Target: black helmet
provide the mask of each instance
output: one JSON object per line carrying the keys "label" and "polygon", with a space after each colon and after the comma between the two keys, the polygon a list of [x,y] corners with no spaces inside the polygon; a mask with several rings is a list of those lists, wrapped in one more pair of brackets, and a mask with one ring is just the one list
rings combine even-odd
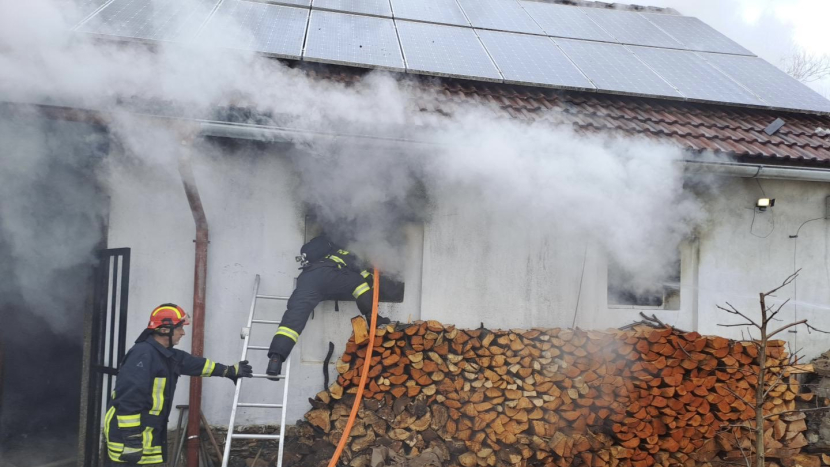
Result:
{"label": "black helmet", "polygon": [[298,259],[303,265],[323,259],[327,255],[336,248],[326,235],[322,235],[314,238],[302,246],[301,251],[301,255]]}

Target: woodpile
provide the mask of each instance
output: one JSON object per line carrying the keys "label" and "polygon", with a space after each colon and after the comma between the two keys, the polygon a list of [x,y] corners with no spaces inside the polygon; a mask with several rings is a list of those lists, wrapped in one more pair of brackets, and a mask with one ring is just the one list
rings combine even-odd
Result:
{"label": "woodpile", "polygon": [[[441,454],[447,465],[468,467],[513,465],[614,467],[693,466],[721,460],[742,462],[753,450],[752,438],[742,427],[754,426],[755,412],[752,405],[758,383],[758,348],[753,344],[665,329],[643,327],[631,330],[588,331],[564,329],[498,330],[463,330],[431,321],[386,326],[378,329],[363,402],[342,461],[355,467],[367,466],[372,447],[383,446],[412,457],[428,449]],[[782,341],[769,343],[766,365],[771,368],[767,384],[773,386],[764,405],[767,454],[788,466],[806,444],[804,413],[793,412],[799,392],[798,384],[782,364],[787,360]],[[357,329],[336,366],[339,376],[329,390],[318,394],[306,416],[317,437],[335,445],[342,435],[360,378],[367,350],[363,331]]]}

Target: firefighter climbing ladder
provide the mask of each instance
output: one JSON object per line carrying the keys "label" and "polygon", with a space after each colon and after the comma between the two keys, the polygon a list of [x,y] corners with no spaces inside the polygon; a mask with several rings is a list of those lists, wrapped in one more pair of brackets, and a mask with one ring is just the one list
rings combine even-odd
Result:
{"label": "firefighter climbing ladder", "polygon": [[[281,404],[241,402],[239,400],[244,379],[240,378],[237,383],[235,390],[222,463],[222,467],[228,466],[232,441],[243,439],[278,440],[279,444],[277,463],[277,467],[282,467],[286,413],[289,383],[290,359],[285,362],[284,371],[280,376],[280,380],[283,384],[283,399]],[[234,433],[234,424],[238,407],[276,409],[281,411],[279,434],[254,434]],[[241,337],[243,341],[242,354],[240,360],[247,360],[247,350],[267,351],[270,347],[250,345],[251,329],[254,324],[279,326],[280,321],[258,319],[254,316],[258,299],[269,300],[288,300],[288,297],[265,295],[259,294],[260,277],[257,273],[254,283],[253,295],[246,327],[242,328]],[[254,373],[253,378],[267,378],[267,374],[258,374]]]}

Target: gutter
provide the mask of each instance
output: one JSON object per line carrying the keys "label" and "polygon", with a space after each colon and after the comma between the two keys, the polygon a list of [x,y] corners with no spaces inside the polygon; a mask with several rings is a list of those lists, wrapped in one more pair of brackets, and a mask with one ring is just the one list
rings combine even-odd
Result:
{"label": "gutter", "polygon": [[[179,163],[179,171],[194,220],[196,229],[193,304],[193,314],[192,318],[193,330],[191,354],[198,357],[203,356],[204,344],[204,333],[207,263],[207,252],[209,240],[208,224],[196,183],[192,168],[192,150],[193,136],[183,137],[181,144],[182,145]],[[189,407],[187,431],[187,466],[198,467],[199,463],[201,403],[202,393],[202,378],[196,377],[191,377],[189,391]]]}
{"label": "gutter", "polygon": [[687,173],[698,174],[710,174],[714,175],[747,178],[773,179],[784,180],[819,182],[830,183],[830,169],[777,166],[758,164],[750,164],[726,162],[703,162],[684,160],[682,162]]}
{"label": "gutter", "polygon": [[[267,142],[294,142],[297,134],[313,135],[319,137],[342,138],[354,139],[363,141],[370,140],[405,144],[438,145],[430,142],[408,139],[337,133],[255,125],[226,123],[213,121],[202,121],[198,123],[200,127],[200,135],[205,136],[252,140]],[[830,169],[795,167],[729,162],[706,162],[690,160],[682,160],[685,171],[692,174],[708,174],[746,178],[778,179],[783,180],[824,182],[830,182]]]}

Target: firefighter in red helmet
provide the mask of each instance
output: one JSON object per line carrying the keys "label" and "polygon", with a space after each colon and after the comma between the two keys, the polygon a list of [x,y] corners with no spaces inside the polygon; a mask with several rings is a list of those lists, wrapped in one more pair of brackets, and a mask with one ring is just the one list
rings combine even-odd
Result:
{"label": "firefighter in red helmet", "polygon": [[119,368],[115,389],[105,419],[104,429],[109,459],[116,465],[148,465],[164,463],[167,459],[167,425],[177,381],[180,375],[199,377],[221,376],[231,379],[235,385],[238,378],[252,376],[251,366],[244,360],[230,367],[174,348],[185,334],[184,326],[190,324],[189,317],[180,306],[166,302],[153,310],[148,325],[125,356]]}

